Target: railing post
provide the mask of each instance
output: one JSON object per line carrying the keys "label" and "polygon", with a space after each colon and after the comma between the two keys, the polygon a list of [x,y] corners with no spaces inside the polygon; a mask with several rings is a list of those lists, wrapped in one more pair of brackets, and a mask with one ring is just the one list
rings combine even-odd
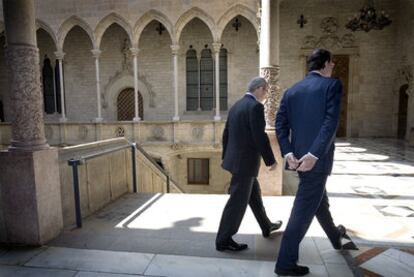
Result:
{"label": "railing post", "polygon": [[132,172],[133,188],[133,192],[136,193],[137,191],[137,186],[136,169],[136,143],[132,143],[131,145],[132,161]]}
{"label": "railing post", "polygon": [[82,219],[81,212],[80,197],[79,182],[78,165],[82,164],[81,163],[80,160],[79,160],[72,159],[68,161],[68,165],[72,166],[73,179],[74,195],[75,204],[76,222],[77,227],[80,228],[82,227]]}
{"label": "railing post", "polygon": [[167,193],[170,193],[170,179],[169,175],[166,175],[167,179]]}

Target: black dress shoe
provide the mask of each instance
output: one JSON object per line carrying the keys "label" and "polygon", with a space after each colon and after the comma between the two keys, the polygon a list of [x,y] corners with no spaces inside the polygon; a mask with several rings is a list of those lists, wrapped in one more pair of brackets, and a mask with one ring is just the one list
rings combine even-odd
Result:
{"label": "black dress shoe", "polygon": [[[358,248],[346,232],[346,228],[342,225],[338,225],[337,227],[340,235],[337,242],[332,243],[335,250],[358,250]],[[342,238],[349,240],[349,242],[344,244],[342,242]]]}
{"label": "black dress shoe", "polygon": [[276,268],[275,273],[279,276],[303,276],[309,273],[309,268],[305,266],[301,266],[297,265],[296,266],[290,269],[284,269]]}
{"label": "black dress shoe", "polygon": [[280,220],[276,221],[275,223],[271,223],[270,228],[268,230],[262,231],[263,237],[267,238],[271,235],[277,232],[277,231],[282,225],[282,221]]}
{"label": "black dress shoe", "polygon": [[227,250],[232,251],[240,251],[244,250],[248,248],[248,246],[249,245],[240,243],[240,244],[236,242],[232,239],[230,239],[230,241],[226,244],[216,244],[216,250],[219,251],[223,251]]}

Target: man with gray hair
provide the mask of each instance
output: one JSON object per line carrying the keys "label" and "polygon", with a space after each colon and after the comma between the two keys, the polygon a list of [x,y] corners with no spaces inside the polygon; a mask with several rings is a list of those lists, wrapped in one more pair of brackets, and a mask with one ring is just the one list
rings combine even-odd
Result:
{"label": "man with gray hair", "polygon": [[229,191],[230,197],[224,209],[216,239],[216,250],[221,251],[227,250],[234,251],[240,251],[248,248],[247,244],[240,244],[234,241],[232,236],[236,234],[238,230],[248,205],[250,205],[254,215],[260,226],[263,236],[267,238],[281,227],[282,221],[272,223],[267,216],[263,204],[260,187],[257,178],[262,157],[266,165],[273,171],[276,167],[276,162],[265,129],[264,107],[262,102],[265,98],[268,87],[266,80],[261,77],[256,77],[249,82],[248,87],[248,91],[243,98],[236,102],[229,111],[228,117],[223,134],[223,138],[222,167],[232,174]]}

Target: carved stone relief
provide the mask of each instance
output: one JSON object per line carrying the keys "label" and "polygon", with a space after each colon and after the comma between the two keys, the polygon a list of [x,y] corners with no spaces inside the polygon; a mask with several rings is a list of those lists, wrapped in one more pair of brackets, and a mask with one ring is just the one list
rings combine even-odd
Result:
{"label": "carved stone relief", "polygon": [[356,40],[354,35],[351,33],[344,34],[341,38],[337,33],[338,29],[338,23],[336,19],[332,17],[327,17],[322,20],[320,25],[322,34],[320,37],[312,35],[309,35],[304,38],[302,44],[302,49],[327,48],[327,49],[348,48],[356,47]]}
{"label": "carved stone relief", "polygon": [[122,127],[117,127],[115,131],[116,138],[117,137],[124,137],[126,134],[126,132],[124,128]]}
{"label": "carved stone relief", "polygon": [[265,104],[264,103],[265,109],[265,115],[266,123],[267,127],[273,128],[275,123],[276,113],[279,107],[282,95],[281,89],[279,85],[279,77],[280,67],[269,67],[261,68],[261,76],[267,80],[269,86]]}
{"label": "carved stone relief", "polygon": [[157,127],[153,127],[151,131],[152,137],[153,139],[158,140],[163,140],[164,138],[165,132],[163,128],[159,126],[155,126]]}
{"label": "carved stone relief", "polygon": [[192,130],[192,137],[197,140],[199,140],[203,137],[204,129],[201,127],[194,127]]}
{"label": "carved stone relief", "polygon": [[78,135],[79,139],[82,139],[83,140],[87,138],[88,134],[88,130],[86,126],[79,126],[78,131]]}

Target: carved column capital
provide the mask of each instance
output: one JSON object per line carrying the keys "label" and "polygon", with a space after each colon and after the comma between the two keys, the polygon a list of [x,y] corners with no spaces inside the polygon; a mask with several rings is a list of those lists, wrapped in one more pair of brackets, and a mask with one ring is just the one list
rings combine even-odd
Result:
{"label": "carved column capital", "polygon": [[282,94],[281,89],[279,83],[279,78],[280,66],[273,66],[269,67],[261,67],[261,76],[267,80],[268,84],[268,92],[266,97],[265,108],[265,115],[267,128],[274,128],[275,122],[276,114],[279,108],[280,103]]}
{"label": "carved column capital", "polygon": [[102,52],[100,49],[92,49],[91,51],[93,56],[95,59],[99,59],[100,55]]}
{"label": "carved column capital", "polygon": [[180,46],[177,44],[173,44],[175,45],[171,45],[172,54],[174,55],[178,55],[179,49],[180,51]]}
{"label": "carved column capital", "polygon": [[141,49],[137,48],[131,47],[133,48],[130,48],[131,55],[134,57],[137,56],[140,50]]}
{"label": "carved column capital", "polygon": [[62,51],[57,51],[55,52],[54,53],[54,54],[56,58],[57,59],[61,61],[64,59],[65,53]]}
{"label": "carved column capital", "polygon": [[212,42],[213,53],[220,53],[220,52],[222,45],[220,42],[214,42],[213,44]]}

